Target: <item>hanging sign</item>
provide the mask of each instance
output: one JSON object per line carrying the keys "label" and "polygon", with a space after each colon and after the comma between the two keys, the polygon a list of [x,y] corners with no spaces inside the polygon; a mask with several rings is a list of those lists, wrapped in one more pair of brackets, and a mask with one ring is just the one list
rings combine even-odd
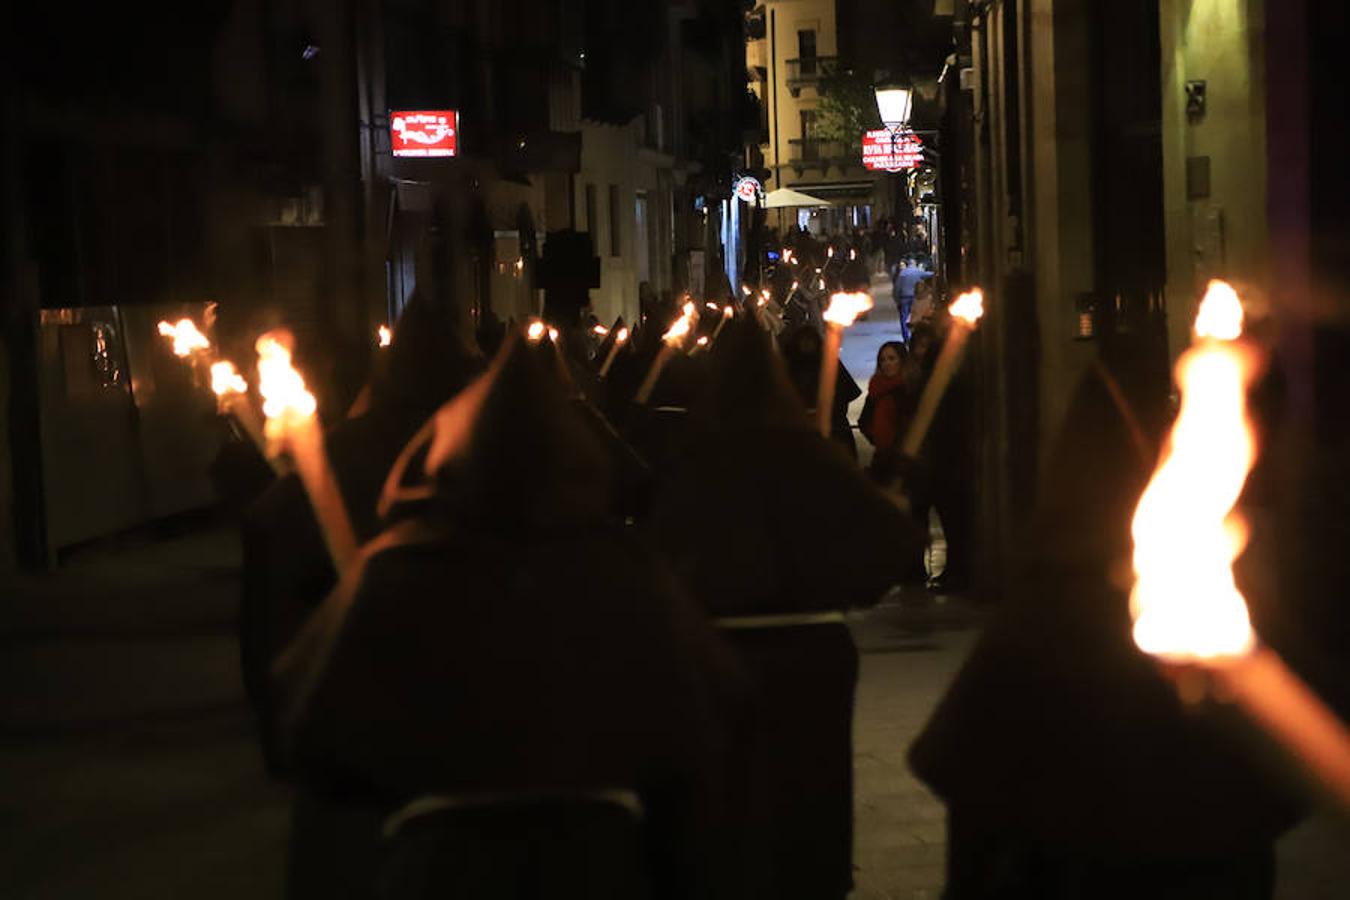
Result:
{"label": "hanging sign", "polygon": [[413,111],[391,111],[390,116],[390,127],[392,154],[396,157],[457,157],[459,115],[457,110],[418,110]]}
{"label": "hanging sign", "polygon": [[905,131],[894,133],[887,129],[870,130],[864,134],[862,142],[862,159],[864,167],[869,170],[895,172],[915,168],[923,163],[922,143],[919,137],[911,131]]}
{"label": "hanging sign", "polygon": [[756,178],[749,176],[744,176],[737,180],[734,187],[734,195],[745,202],[753,202],[762,190],[761,184]]}

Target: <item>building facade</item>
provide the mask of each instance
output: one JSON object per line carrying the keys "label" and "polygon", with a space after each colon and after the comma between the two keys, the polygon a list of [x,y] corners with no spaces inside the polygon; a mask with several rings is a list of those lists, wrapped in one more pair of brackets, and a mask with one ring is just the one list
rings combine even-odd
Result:
{"label": "building facade", "polygon": [[824,135],[821,130],[821,90],[832,78],[849,69],[851,61],[841,56],[836,0],[770,0],[753,10],[751,39],[747,45],[747,63],[752,76],[751,85],[762,106],[761,149],[764,166],[769,174],[765,189],[789,188],[829,202],[831,207],[821,209],[789,209],[778,215],[784,225],[800,224],[826,232],[868,223],[873,204],[885,202],[885,192],[877,196],[878,177],[863,168],[861,160],[861,133],[851,138],[838,134]]}

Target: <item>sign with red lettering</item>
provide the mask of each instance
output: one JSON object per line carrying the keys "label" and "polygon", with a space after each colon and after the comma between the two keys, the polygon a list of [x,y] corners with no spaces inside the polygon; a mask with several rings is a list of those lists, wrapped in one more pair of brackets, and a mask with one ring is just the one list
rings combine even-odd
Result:
{"label": "sign with red lettering", "polygon": [[869,170],[895,172],[915,168],[923,163],[922,143],[919,137],[911,131],[893,132],[887,129],[866,131],[862,139],[862,159],[864,167]]}
{"label": "sign with red lettering", "polygon": [[391,151],[395,157],[457,157],[459,115],[457,110],[418,110],[414,111],[391,111],[390,116]]}

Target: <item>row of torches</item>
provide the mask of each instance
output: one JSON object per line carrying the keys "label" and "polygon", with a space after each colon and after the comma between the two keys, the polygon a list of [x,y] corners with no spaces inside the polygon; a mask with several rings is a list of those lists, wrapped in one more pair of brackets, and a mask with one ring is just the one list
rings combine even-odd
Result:
{"label": "row of torches", "polygon": [[[1350,810],[1350,731],[1253,633],[1245,601],[1234,581],[1232,566],[1246,544],[1246,525],[1233,511],[1258,451],[1246,408],[1246,394],[1262,363],[1258,348],[1241,340],[1243,315],[1240,299],[1227,283],[1211,282],[1196,316],[1193,345],[1178,361],[1175,372],[1183,400],[1155,474],[1141,497],[1133,521],[1135,583],[1130,600],[1134,641],[1184,687],[1200,678],[1221,698],[1233,701],[1291,754],[1328,797]],[[289,333],[270,332],[257,339],[258,383],[266,424],[261,429],[247,397],[248,385],[228,360],[211,362],[211,381],[221,413],[233,416],[275,466],[283,453],[290,456],[310,498],[339,573],[347,572],[356,554],[355,539],[323,449],[314,398],[292,365]],[[949,307],[952,325],[900,449],[915,457],[984,310],[980,290],[962,293]],[[824,315],[826,326],[816,410],[818,431],[828,437],[843,331],[873,307],[870,293],[835,293]],[[662,338],[662,344],[634,399],[646,405],[665,367],[678,352],[696,353],[708,349],[735,314],[735,308],[708,303],[705,308],[721,318],[715,330],[686,346],[701,313],[690,299]],[[158,325],[180,358],[211,356],[211,344],[190,319]],[[631,335],[619,327],[598,373],[603,380]],[[526,328],[526,340],[559,342],[557,330],[536,319]],[[768,301],[767,291],[758,298],[753,312],[759,317]],[[381,325],[378,343],[387,347],[393,335]],[[597,324],[592,333],[605,338],[610,330]]]}

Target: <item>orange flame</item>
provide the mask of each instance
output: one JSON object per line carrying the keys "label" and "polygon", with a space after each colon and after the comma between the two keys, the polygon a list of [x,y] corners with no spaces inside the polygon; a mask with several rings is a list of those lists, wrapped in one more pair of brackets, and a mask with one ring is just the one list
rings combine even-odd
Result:
{"label": "orange flame", "polygon": [[1211,280],[1199,307],[1194,325],[1194,333],[1197,338],[1211,338],[1230,341],[1237,339],[1242,334],[1244,316],[1241,301],[1236,292],[1229,284],[1220,280]]}
{"label": "orange flame", "polygon": [[669,346],[678,346],[692,329],[692,316],[687,313],[678,317],[661,339]]}
{"label": "orange flame", "polygon": [[389,347],[392,342],[392,329],[386,324],[381,324],[377,330],[378,347]]}
{"label": "orange flame", "polygon": [[617,344],[621,344],[627,341],[630,333],[628,327],[625,326],[620,328],[616,335],[615,340]]}
{"label": "orange flame", "polygon": [[1179,359],[1176,372],[1183,402],[1158,469],[1142,495],[1133,520],[1135,585],[1131,595],[1134,640],[1143,651],[1165,657],[1191,660],[1240,655],[1252,649],[1255,640],[1245,602],[1234,581],[1231,565],[1245,547],[1248,531],[1245,521],[1233,511],[1256,455],[1256,444],[1246,410],[1246,393],[1257,371],[1256,357],[1249,349],[1228,342],[1241,335],[1241,304],[1228,285],[1214,281],[1202,302],[1196,323],[1198,342]]}
{"label": "orange flame", "polygon": [[607,336],[609,333],[609,329],[601,324],[595,324],[591,330],[592,334],[601,337]]}
{"label": "orange flame", "polygon": [[158,326],[158,331],[160,335],[171,338],[173,346],[173,353],[180,358],[185,358],[195,352],[206,350],[210,348],[210,342],[198,329],[191,318],[183,318],[172,324],[166,321],[159,321]]}
{"label": "orange flame", "polygon": [[709,301],[705,303],[705,308],[706,308],[714,312],[718,311],[719,307],[713,302]]}
{"label": "orange flame", "polygon": [[744,295],[748,297],[752,295],[753,292],[749,285],[743,284],[741,289]]}
{"label": "orange flame", "polygon": [[952,317],[961,321],[972,328],[984,314],[983,297],[982,291],[977,287],[967,292],[960,294],[949,308],[949,312]]}
{"label": "orange flame", "polygon": [[734,309],[731,305],[727,305],[722,308],[722,315],[724,319],[731,319],[734,315]]}
{"label": "orange flame", "polygon": [[859,315],[873,308],[873,301],[869,292],[857,292],[847,293],[841,292],[832,295],[830,304],[822,316],[827,322],[844,327],[851,326]]}
{"label": "orange flame", "polygon": [[548,330],[550,341],[556,344],[559,338],[559,330],[555,327],[549,327]]}
{"label": "orange flame", "polygon": [[317,406],[314,396],[307,390],[303,377],[293,367],[289,335],[285,333],[269,332],[258,339],[255,346],[258,356],[259,392],[263,398],[263,411],[267,419],[269,438],[276,428],[283,428],[291,422],[313,416]]}
{"label": "orange flame", "polygon": [[526,335],[527,339],[533,342],[537,342],[541,341],[547,329],[544,323],[538,320],[533,320],[527,328]]}
{"label": "orange flame", "polygon": [[685,302],[682,307],[682,312],[683,316],[692,319],[697,316],[697,310],[695,305],[692,300]]}
{"label": "orange flame", "polygon": [[212,391],[220,398],[228,394],[242,394],[247,392],[248,385],[231,362],[222,360],[212,364],[210,370]]}
{"label": "orange flame", "polygon": [[709,341],[707,334],[698,338],[696,342],[696,346],[702,347],[707,345]]}

